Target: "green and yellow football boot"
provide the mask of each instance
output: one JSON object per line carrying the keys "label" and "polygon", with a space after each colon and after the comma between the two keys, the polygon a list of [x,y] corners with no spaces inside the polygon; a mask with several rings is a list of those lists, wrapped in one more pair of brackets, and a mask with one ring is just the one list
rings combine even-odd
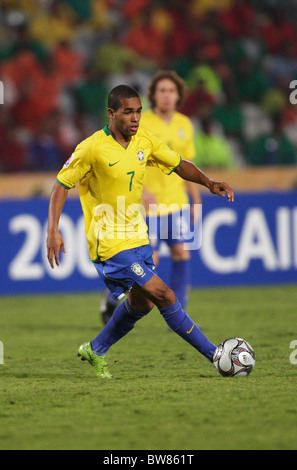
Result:
{"label": "green and yellow football boot", "polygon": [[87,361],[94,367],[97,377],[102,378],[108,378],[109,380],[113,376],[109,373],[107,365],[106,356],[99,356],[94,353],[91,348],[90,342],[82,344],[79,348],[78,353],[78,357],[81,357],[82,362],[83,361]]}

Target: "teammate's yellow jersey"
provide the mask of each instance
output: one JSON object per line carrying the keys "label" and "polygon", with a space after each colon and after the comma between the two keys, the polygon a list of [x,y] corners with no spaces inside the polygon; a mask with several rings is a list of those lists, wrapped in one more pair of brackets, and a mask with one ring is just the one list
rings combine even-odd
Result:
{"label": "teammate's yellow jersey", "polygon": [[[195,156],[194,135],[193,125],[188,117],[178,112],[174,113],[170,124],[166,124],[160,117],[150,109],[142,114],[140,123],[141,127],[147,129],[168,145],[174,151],[187,160],[193,160]],[[173,212],[180,209],[182,205],[189,203],[184,180],[174,173],[168,178],[157,168],[147,168],[144,180],[144,187],[155,196],[157,203],[161,208],[163,204],[167,206],[169,210],[162,209],[157,211],[162,215],[162,213]],[[169,205],[174,205],[172,210]]]}
{"label": "teammate's yellow jersey", "polygon": [[104,261],[121,251],[148,244],[147,227],[143,217],[141,202],[144,175],[147,166],[156,166],[166,174],[172,173],[181,164],[181,157],[151,133],[143,129],[139,129],[136,135],[132,136],[131,141],[126,149],[114,139],[107,127],[93,134],[78,145],[72,155],[57,175],[57,181],[68,189],[74,187],[76,183],[80,183],[79,190],[81,203],[85,219],[85,228],[90,256],[93,261]]}

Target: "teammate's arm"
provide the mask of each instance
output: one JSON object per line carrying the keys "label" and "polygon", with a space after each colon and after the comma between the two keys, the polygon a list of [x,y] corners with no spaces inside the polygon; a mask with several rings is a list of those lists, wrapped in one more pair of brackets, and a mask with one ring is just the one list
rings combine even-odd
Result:
{"label": "teammate's arm", "polygon": [[59,254],[60,250],[65,253],[64,243],[63,239],[58,230],[58,226],[60,218],[61,213],[68,194],[68,190],[57,182],[56,182],[53,187],[49,202],[48,224],[47,231],[47,257],[50,264],[54,270],[54,259],[58,267],[59,265]]}
{"label": "teammate's arm", "polygon": [[223,182],[218,182],[211,179],[191,162],[186,160],[182,160],[181,164],[174,171],[182,178],[189,181],[202,185],[206,187],[214,194],[216,194],[224,198],[226,193],[229,202],[234,202],[234,194],[233,190],[227,183]]}

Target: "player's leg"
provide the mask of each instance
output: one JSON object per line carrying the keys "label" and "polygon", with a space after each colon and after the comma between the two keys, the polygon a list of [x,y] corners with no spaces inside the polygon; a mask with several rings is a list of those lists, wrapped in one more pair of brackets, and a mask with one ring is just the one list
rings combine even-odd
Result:
{"label": "player's leg", "polygon": [[[80,346],[78,354],[83,360],[87,360],[95,369],[97,376],[104,378],[110,377],[106,367],[106,354],[110,347],[133,329],[136,322],[148,313],[153,308],[153,304],[148,298],[142,299],[138,299],[137,293],[130,304],[128,298],[117,306],[111,318],[100,333],[91,341]],[[154,271],[155,267],[152,258],[152,248],[148,245],[121,252],[103,263],[94,263],[100,277],[115,297],[119,299],[123,296],[125,291],[131,290],[136,282],[142,283],[154,276]]]}
{"label": "player's leg", "polygon": [[118,341],[133,329],[136,322],[148,313],[152,309],[154,305],[148,298],[141,296],[136,292],[131,301],[131,296],[129,296],[130,302],[128,298],[117,306],[112,316],[101,332],[91,341],[80,346],[78,354],[83,360],[87,360],[94,368],[97,376],[103,378],[110,378],[112,377],[107,368],[106,354],[110,347]]}
{"label": "player's leg", "polygon": [[[117,297],[108,290],[110,289],[105,289],[102,296],[101,307],[100,305],[101,311],[101,316],[104,324],[105,326],[112,316],[115,310],[119,303],[119,301]],[[159,261],[159,253],[157,249],[153,251],[153,257],[154,265],[157,266]],[[178,277],[178,273],[176,270],[176,278]]]}
{"label": "player's leg", "polygon": [[113,313],[117,306],[118,306],[119,302],[118,298],[112,294],[109,290],[110,289],[105,289],[103,293],[100,307],[102,322],[103,320],[103,322],[105,326],[112,316]]}
{"label": "player's leg", "polygon": [[114,311],[111,318],[99,334],[91,342],[92,351],[99,356],[106,354],[110,347],[133,329],[136,322],[148,313],[153,308],[153,304],[146,297],[146,301],[141,303],[136,302],[131,305],[128,298],[125,301],[118,305]]}
{"label": "player's leg", "polygon": [[184,310],[181,305],[175,294],[158,276],[154,275],[150,280],[141,287],[135,285],[134,290],[139,290],[156,305],[169,327],[201,353],[210,361],[212,362],[213,355],[216,348],[216,346],[210,342],[195,323]]}
{"label": "player's leg", "polygon": [[170,286],[175,293],[181,304],[185,310],[188,298],[188,290],[190,282],[190,252],[184,247],[184,243],[175,243],[170,246],[171,255],[172,261],[172,265],[170,282]]}
{"label": "player's leg", "polygon": [[186,243],[191,237],[191,219],[189,210],[182,210],[182,211],[169,214],[168,219],[168,238],[167,243],[171,252],[172,265],[170,282],[170,286],[175,293],[183,308],[186,308],[187,300],[187,292],[190,281],[190,253],[187,247]]}
{"label": "player's leg", "polygon": [[[111,293],[109,289],[106,288],[103,293],[102,296],[101,307],[100,305],[101,313],[102,320],[104,324],[105,325],[106,325],[112,316],[116,308],[119,304],[119,300],[118,299],[115,295]],[[153,251],[153,257],[154,265],[157,266],[159,261],[159,257],[158,250]]]}
{"label": "player's leg", "polygon": [[[153,261],[155,266],[157,266],[159,262],[160,231],[160,217],[153,216],[147,217],[146,221],[148,228],[148,233],[150,241],[150,244],[153,250]],[[115,310],[119,303],[117,298],[109,289],[105,289],[103,294],[101,303],[100,307],[102,320],[105,326],[112,316]]]}
{"label": "player's leg", "polygon": [[154,250],[153,253],[153,261],[155,266],[157,267],[159,263],[159,252],[158,250]]}
{"label": "player's leg", "polygon": [[139,312],[143,314],[142,316],[149,312],[154,308],[154,304],[148,297],[144,296],[144,295],[140,287],[135,283],[130,291],[129,290],[128,297],[128,303],[131,308],[135,311]]}

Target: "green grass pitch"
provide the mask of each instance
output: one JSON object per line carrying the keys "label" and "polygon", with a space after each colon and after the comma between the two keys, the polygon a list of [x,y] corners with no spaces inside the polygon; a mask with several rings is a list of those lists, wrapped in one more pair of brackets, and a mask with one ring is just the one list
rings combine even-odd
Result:
{"label": "green grass pitch", "polygon": [[4,351],[4,363],[0,363],[0,450],[12,449],[155,450],[253,449],[297,449],[296,429],[297,425],[297,365],[290,361],[292,341],[297,340],[296,320],[297,290],[295,285],[256,288],[236,288],[192,290],[187,311],[212,342],[218,343],[227,338],[237,336],[245,338],[254,348],[256,355],[256,366],[251,376],[242,378],[222,378],[208,361],[169,329],[156,308],[138,323],[133,331],[109,350],[109,366],[114,378],[111,382],[97,379],[90,365],[82,362],[76,357],[78,345],[96,336],[102,326],[99,314],[100,294],[84,294],[8,297],[0,297],[0,338]]}

